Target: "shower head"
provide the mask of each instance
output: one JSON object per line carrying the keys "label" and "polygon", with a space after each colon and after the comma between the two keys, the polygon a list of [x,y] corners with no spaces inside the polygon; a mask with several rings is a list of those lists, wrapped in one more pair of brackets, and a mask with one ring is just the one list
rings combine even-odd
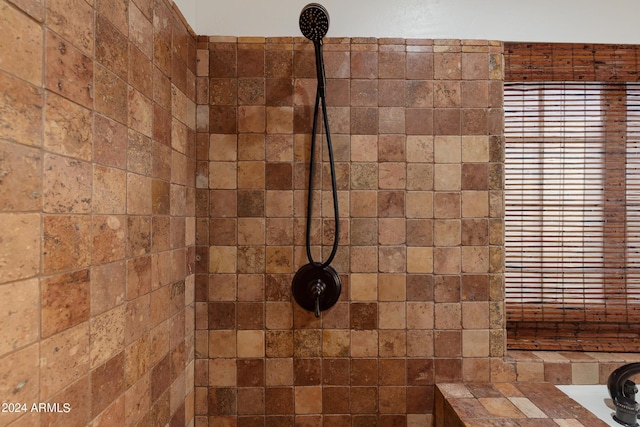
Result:
{"label": "shower head", "polygon": [[326,9],[321,5],[317,3],[310,3],[303,8],[300,14],[299,21],[300,30],[305,37],[315,43],[319,43],[327,33],[329,28],[329,15]]}

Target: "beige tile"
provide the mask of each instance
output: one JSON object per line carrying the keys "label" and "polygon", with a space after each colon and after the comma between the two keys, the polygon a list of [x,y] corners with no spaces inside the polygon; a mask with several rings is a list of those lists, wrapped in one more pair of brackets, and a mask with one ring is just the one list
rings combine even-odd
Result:
{"label": "beige tile", "polygon": [[462,356],[466,358],[479,357],[489,357],[489,330],[462,330]]}
{"label": "beige tile", "polygon": [[[406,297],[406,276],[403,274],[380,274],[378,277],[378,301],[405,301]],[[353,286],[353,275],[351,281],[351,286]]]}
{"label": "beige tile", "polygon": [[90,367],[93,368],[99,366],[123,350],[125,341],[125,307],[122,305],[100,315],[92,317],[90,321]]}
{"label": "beige tile", "polygon": [[461,329],[461,303],[437,303],[435,306],[435,329],[450,329],[457,330]]}
{"label": "beige tile", "polygon": [[38,315],[39,299],[39,283],[37,279],[33,278],[28,280],[2,285],[0,285],[0,312],[2,315],[0,322],[0,356],[17,348],[23,347],[37,340],[40,332]]}
{"label": "beige tile", "polygon": [[431,302],[406,302],[407,321],[406,319],[407,329],[432,329],[434,326],[434,304]]}
{"label": "beige tile", "polygon": [[407,247],[407,273],[432,273],[433,271],[434,253],[433,248],[423,247]]}
{"label": "beige tile", "polygon": [[92,115],[90,110],[50,92],[46,97],[44,132],[44,147],[52,152],[86,161],[90,161],[92,157],[92,142],[93,138],[92,125]]}
{"label": "beige tile", "polygon": [[90,55],[92,52],[94,42],[93,21],[93,11],[92,6],[81,0],[67,0],[63,2],[47,3],[47,24],[55,31],[62,36],[69,40],[73,40],[76,47],[82,50],[85,54]]}
{"label": "beige tile", "polygon": [[378,356],[378,331],[374,330],[351,330],[351,357],[374,357]]}
{"label": "beige tile", "polygon": [[436,163],[451,164],[456,164],[461,162],[461,136],[436,136],[434,142],[434,160]]}
{"label": "beige tile", "polygon": [[209,359],[209,386],[216,387],[233,387],[237,386],[236,369],[236,359]]}
{"label": "beige tile", "polygon": [[18,10],[4,1],[0,6],[0,31],[6,35],[0,43],[0,68],[37,86],[41,84],[43,66],[42,57],[43,44],[42,27]]}
{"label": "beige tile", "polygon": [[407,218],[433,218],[433,193],[424,191],[408,191],[406,194],[406,214]]}
{"label": "beige tile", "polygon": [[94,165],[93,172],[93,185],[92,206],[94,213],[118,214],[122,214],[126,212],[126,197],[127,179],[126,172],[122,170],[99,165]]}
{"label": "beige tile", "polygon": [[44,212],[53,213],[89,213],[91,209],[92,177],[91,165],[90,163],[50,154],[45,154],[43,180]]}
{"label": "beige tile", "polygon": [[423,163],[429,163],[434,161],[434,139],[432,136],[416,135],[408,135],[406,141],[406,157],[408,162]]}
{"label": "beige tile", "polygon": [[378,325],[380,329],[405,329],[406,325],[406,310],[404,302],[380,302],[378,305],[378,317],[379,315]]}
{"label": "beige tile", "polygon": [[264,331],[258,330],[237,330],[237,357],[244,358],[249,358],[264,357],[265,353],[265,338]]}
{"label": "beige tile", "polygon": [[[40,370],[46,367],[41,364],[40,357],[40,344],[33,344],[33,345],[20,349],[5,356],[0,359],[0,363],[3,368],[3,380],[0,384],[0,395],[10,397],[16,402],[30,402],[38,402],[40,397]],[[23,414],[17,413],[0,412],[0,421],[3,425],[7,425],[13,420]],[[29,423],[21,424],[19,422],[16,424],[25,426],[34,425]]]}
{"label": "beige tile", "polygon": [[350,276],[350,297],[352,301],[375,301],[378,297],[377,293],[378,275],[373,273],[355,273]]}
{"label": "beige tile", "polygon": [[47,399],[61,390],[88,371],[90,359],[89,354],[89,323],[85,322],[44,340],[40,343],[40,371],[41,399]]}

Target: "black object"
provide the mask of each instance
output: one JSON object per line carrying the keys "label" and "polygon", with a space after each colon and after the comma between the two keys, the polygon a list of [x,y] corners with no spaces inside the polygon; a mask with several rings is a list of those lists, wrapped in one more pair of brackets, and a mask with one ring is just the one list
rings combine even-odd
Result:
{"label": "black object", "polygon": [[634,396],[639,391],[634,383],[627,378],[640,373],[640,363],[636,362],[625,365],[613,371],[609,376],[607,386],[616,409],[616,414],[612,418],[621,425],[629,427],[639,427],[637,420],[639,408]]}
{"label": "black object", "polygon": [[[329,14],[322,5],[315,3],[310,3],[302,9],[299,20],[300,27],[302,34],[314,43],[317,77],[317,86],[310,152],[309,177],[307,203],[306,252],[309,263],[300,268],[294,277],[292,284],[292,293],[297,303],[307,310],[315,312],[316,317],[320,317],[320,312],[333,306],[338,300],[341,290],[341,282],[337,273],[330,265],[337,252],[340,231],[338,201],[335,167],[326,105],[325,92],[326,82],[322,50],[322,40],[329,28]],[[327,142],[327,149],[329,157],[335,225],[333,246],[328,258],[323,262],[317,262],[313,259],[310,242],[313,204],[313,188],[315,161],[315,149],[318,130],[318,118],[321,107]]]}
{"label": "black object", "polygon": [[299,305],[306,310],[315,312],[315,317],[320,317],[320,312],[332,307],[337,302],[341,292],[341,281],[336,271],[330,266],[323,267],[320,265],[306,264],[298,270],[293,280],[292,291],[294,298]]}

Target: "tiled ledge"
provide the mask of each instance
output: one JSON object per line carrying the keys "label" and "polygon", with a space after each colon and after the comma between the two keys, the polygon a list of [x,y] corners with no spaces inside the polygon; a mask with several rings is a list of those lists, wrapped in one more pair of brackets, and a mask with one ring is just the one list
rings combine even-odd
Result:
{"label": "tiled ledge", "polygon": [[508,364],[515,364],[516,382],[546,382],[554,384],[606,384],[610,373],[617,368],[627,363],[640,362],[640,353],[563,352],[545,351],[527,351],[509,350],[504,360]]}
{"label": "tiled ledge", "polygon": [[561,426],[572,427],[604,427],[608,425],[597,418],[590,412],[557,389],[553,384],[543,382],[539,383],[498,383],[440,384],[436,385],[435,408],[435,427],[495,427],[499,426],[528,427],[557,427]]}

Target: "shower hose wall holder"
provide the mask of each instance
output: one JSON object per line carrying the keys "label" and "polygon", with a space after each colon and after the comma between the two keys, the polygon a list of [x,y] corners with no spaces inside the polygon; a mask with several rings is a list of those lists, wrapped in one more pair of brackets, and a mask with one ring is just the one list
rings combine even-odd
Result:
{"label": "shower hose wall holder", "polygon": [[[310,3],[302,9],[299,20],[300,27],[302,34],[314,43],[317,77],[317,87],[310,152],[309,178],[307,202],[306,251],[309,262],[300,268],[295,275],[292,282],[292,293],[295,300],[302,308],[315,313],[315,317],[320,317],[321,312],[330,308],[338,301],[341,291],[341,282],[338,274],[330,265],[338,249],[339,233],[339,216],[336,178],[325,96],[325,86],[326,82],[322,50],[322,40],[329,28],[329,14],[322,5],[315,3]],[[316,262],[312,257],[310,240],[313,205],[313,196],[314,157],[318,128],[318,118],[321,107],[326,136],[331,176],[335,226],[333,248],[327,260],[323,262]]]}

